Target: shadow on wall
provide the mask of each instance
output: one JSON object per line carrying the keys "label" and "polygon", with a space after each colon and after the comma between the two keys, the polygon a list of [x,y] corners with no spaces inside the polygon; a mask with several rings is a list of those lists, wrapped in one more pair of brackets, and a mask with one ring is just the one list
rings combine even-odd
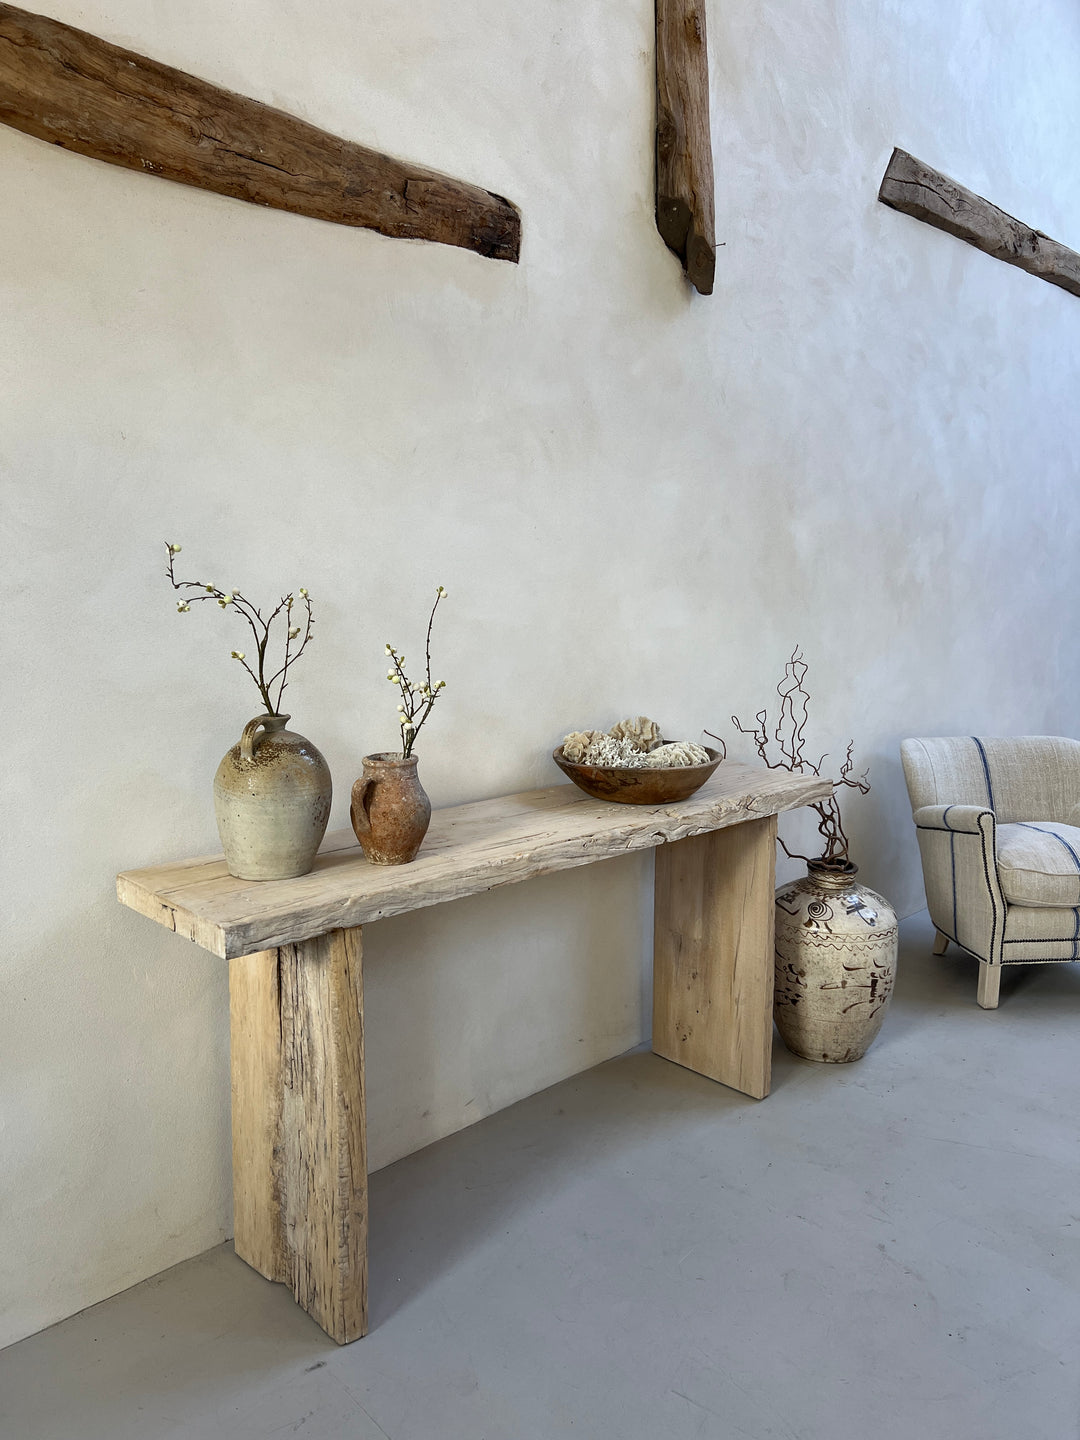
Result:
{"label": "shadow on wall", "polygon": [[371,924],[364,930],[365,1036],[367,1067],[369,1169],[376,1170],[503,1107],[634,1046],[649,1032],[648,1011],[644,1004],[651,950],[651,857],[634,854]]}
{"label": "shadow on wall", "polygon": [[[0,1264],[0,1324],[42,1325],[142,1280],[148,1263],[161,1269],[217,1243],[228,1235],[229,1175],[228,997],[225,963],[120,907],[104,880],[93,902],[78,908],[66,924],[41,934],[22,955],[5,988],[4,1083],[11,1103],[4,1114],[4,1167],[8,1193],[23,1198],[6,1217],[6,1248]],[[31,1264],[38,1275],[27,1319],[16,1308],[8,1278],[18,1264]],[[67,1216],[61,1234],[39,1219],[50,1206]],[[43,1177],[41,1155],[55,1157]],[[59,1265],[66,1244],[71,1258]]]}

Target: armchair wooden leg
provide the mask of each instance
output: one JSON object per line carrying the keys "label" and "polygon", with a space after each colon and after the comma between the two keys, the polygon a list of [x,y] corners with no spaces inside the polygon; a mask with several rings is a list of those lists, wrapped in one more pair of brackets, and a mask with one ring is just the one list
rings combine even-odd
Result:
{"label": "armchair wooden leg", "polygon": [[941,931],[937,931],[932,953],[935,956],[940,956],[945,954],[947,950],[950,938]]}
{"label": "armchair wooden leg", "polygon": [[999,992],[1001,973],[1001,966],[980,961],[977,998],[979,1006],[985,1009],[994,1009],[999,1007]]}

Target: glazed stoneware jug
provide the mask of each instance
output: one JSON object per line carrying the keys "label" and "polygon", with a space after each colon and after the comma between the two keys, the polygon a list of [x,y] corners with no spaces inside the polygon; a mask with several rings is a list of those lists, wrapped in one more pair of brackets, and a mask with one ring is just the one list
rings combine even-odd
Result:
{"label": "glazed stoneware jug", "polygon": [[428,828],[431,812],[430,802],[418,778],[416,755],[405,757],[392,753],[376,753],[363,758],[363,774],[353,785],[351,801],[351,819],[353,828],[366,859],[371,863],[387,865],[409,863],[416,857]]}
{"label": "glazed stoneware jug", "polygon": [[810,861],[806,877],[783,886],[776,893],[774,1017],[786,1047],[800,1057],[826,1063],[843,1063],[861,1059],[879,1032],[893,988],[898,948],[898,919],[886,900],[857,881],[857,867],[850,862],[834,863]]}
{"label": "glazed stoneware jug", "polygon": [[289,878],[309,873],[327,826],[332,798],[332,779],[324,757],[308,739],[287,729],[289,714],[262,714],[247,722],[240,740],[222,759],[214,780],[215,815],[230,875],[243,879],[266,880]]}

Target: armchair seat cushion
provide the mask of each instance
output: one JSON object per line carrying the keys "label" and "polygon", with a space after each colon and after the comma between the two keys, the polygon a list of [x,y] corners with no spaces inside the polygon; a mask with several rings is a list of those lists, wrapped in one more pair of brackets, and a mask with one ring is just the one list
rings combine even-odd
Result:
{"label": "armchair seat cushion", "polygon": [[1080,828],[1062,823],[1043,821],[1023,821],[998,825],[996,853],[1001,890],[1008,904],[1034,908],[1064,908],[1080,906]]}

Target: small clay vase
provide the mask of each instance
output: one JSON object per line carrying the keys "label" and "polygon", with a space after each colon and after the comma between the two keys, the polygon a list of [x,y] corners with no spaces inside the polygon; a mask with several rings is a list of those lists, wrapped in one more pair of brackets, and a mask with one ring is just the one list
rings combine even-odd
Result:
{"label": "small clay vase", "polygon": [[418,778],[416,756],[403,757],[392,753],[377,753],[363,757],[363,775],[353,784],[350,815],[353,828],[366,859],[371,863],[388,865],[409,863],[416,857],[428,829],[431,813],[430,801]]}
{"label": "small clay vase", "polygon": [[261,714],[247,723],[240,739],[221,760],[214,781],[214,807],[229,874],[247,880],[274,880],[304,875],[310,871],[327,826],[332,800],[332,780],[324,757],[308,739],[285,728],[290,718],[289,714]]}

